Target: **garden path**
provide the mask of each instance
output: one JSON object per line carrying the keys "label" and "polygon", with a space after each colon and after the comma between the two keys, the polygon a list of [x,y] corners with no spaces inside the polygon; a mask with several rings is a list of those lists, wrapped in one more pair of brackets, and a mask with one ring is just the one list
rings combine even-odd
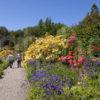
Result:
{"label": "garden path", "polygon": [[28,86],[28,80],[27,82],[25,75],[26,77],[25,73],[26,75],[24,68],[16,68],[17,65],[16,64],[18,63],[14,62],[13,67],[14,68],[9,68],[9,67],[5,70],[4,75],[2,79],[0,79],[0,100],[26,100],[26,95],[29,84]]}

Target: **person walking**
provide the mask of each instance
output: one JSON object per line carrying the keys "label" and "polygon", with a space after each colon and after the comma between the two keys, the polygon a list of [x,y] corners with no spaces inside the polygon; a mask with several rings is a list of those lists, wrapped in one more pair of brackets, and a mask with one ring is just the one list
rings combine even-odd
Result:
{"label": "person walking", "polygon": [[7,59],[9,63],[10,68],[12,68],[12,67],[14,60],[14,56],[12,52],[9,53],[11,54],[9,54]]}
{"label": "person walking", "polygon": [[22,59],[21,54],[18,53],[17,56],[17,67],[20,68],[21,67],[21,63]]}

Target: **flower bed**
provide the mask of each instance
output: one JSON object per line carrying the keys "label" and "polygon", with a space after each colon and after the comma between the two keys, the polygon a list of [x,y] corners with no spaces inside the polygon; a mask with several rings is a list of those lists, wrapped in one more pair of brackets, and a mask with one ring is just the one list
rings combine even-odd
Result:
{"label": "flower bed", "polygon": [[97,100],[100,99],[100,60],[99,58],[97,59],[92,56],[90,56],[92,52],[90,53],[86,53],[84,54],[86,48],[83,50],[78,41],[76,33],[72,33],[72,35],[68,38],[66,40],[61,36],[54,36],[56,37],[51,36],[47,36],[44,38],[37,39],[36,42],[35,42],[31,45],[29,47],[25,54],[24,61],[25,67],[26,65],[27,75],[28,79],[31,85],[31,88],[29,93],[28,100],[74,100],[89,100],[93,99]]}

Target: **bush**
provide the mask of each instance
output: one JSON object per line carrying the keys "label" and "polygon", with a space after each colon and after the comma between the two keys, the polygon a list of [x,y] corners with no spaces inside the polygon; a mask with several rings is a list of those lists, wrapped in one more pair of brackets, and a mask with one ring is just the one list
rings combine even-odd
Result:
{"label": "bush", "polygon": [[0,76],[1,78],[3,74],[5,69],[9,66],[8,62],[4,61],[0,61]]}
{"label": "bush", "polygon": [[[85,82],[79,82],[75,85],[71,87],[73,88],[69,89],[67,85],[65,89],[64,87],[64,90],[66,94],[68,97],[68,98],[72,98],[72,100],[99,100],[100,98],[100,81],[99,83],[100,79],[100,75],[99,74],[97,79],[94,79],[87,76],[84,76],[84,77],[83,81]],[[71,94],[71,96],[68,95]]]}
{"label": "bush", "polygon": [[62,36],[61,35],[57,36],[55,36],[55,37],[51,35],[48,35],[43,38],[40,38],[36,39],[36,41],[31,44],[25,54],[24,60],[24,64],[26,64],[28,60],[32,59],[36,59],[39,60],[40,59],[42,61],[53,61],[57,59],[58,58],[58,54],[55,54],[59,52],[57,51],[61,51],[64,45],[64,40]]}

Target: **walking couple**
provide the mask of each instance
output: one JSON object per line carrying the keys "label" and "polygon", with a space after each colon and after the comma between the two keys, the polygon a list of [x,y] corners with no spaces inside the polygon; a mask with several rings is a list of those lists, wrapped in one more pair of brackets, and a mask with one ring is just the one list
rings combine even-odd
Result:
{"label": "walking couple", "polygon": [[12,68],[13,64],[16,59],[17,63],[17,68],[20,68],[21,67],[21,63],[22,59],[21,54],[18,53],[15,57],[13,54],[14,53],[10,53],[8,56],[7,60],[8,60],[10,68]]}

